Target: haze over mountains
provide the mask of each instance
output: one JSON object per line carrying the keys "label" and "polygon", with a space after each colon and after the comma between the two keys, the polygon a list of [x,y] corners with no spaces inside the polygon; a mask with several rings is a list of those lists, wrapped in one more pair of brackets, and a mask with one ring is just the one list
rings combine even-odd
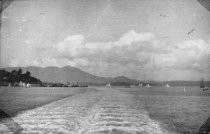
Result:
{"label": "haze over mountains", "polygon": [[61,67],[62,68],[56,67],[48,67],[44,68],[40,67],[30,66],[28,67],[9,67],[5,68],[6,71],[10,71],[10,72],[15,69],[15,70],[19,70],[17,69],[21,68],[23,72],[26,72],[27,70],[31,72],[31,75],[39,79],[43,82],[57,82],[61,83],[72,82],[76,82],[92,84],[105,84],[111,82],[128,82],[134,84],[134,83],[138,83],[138,80],[130,79],[126,77],[122,76],[116,77],[117,78],[103,77],[95,76],[91,74],[85,72],[77,68],[69,66]]}
{"label": "haze over mountains", "polygon": [[[61,67],[53,67],[53,66],[42,68],[44,67],[40,67],[30,66],[28,67],[10,67],[4,68],[5,70],[10,72],[15,69],[15,70],[19,70],[17,69],[21,68],[23,73],[27,71],[31,72],[31,76],[35,77],[39,79],[43,82],[58,83],[65,83],[70,82],[76,83],[76,82],[88,84],[98,85],[104,85],[108,83],[127,83],[131,85],[138,85],[140,82],[145,83],[150,83],[151,85],[158,86],[163,86],[167,84],[169,84],[171,86],[199,86],[200,81],[175,81],[177,80],[171,81],[141,81],[133,79],[128,78],[124,76],[118,76],[113,78],[109,77],[102,77],[93,75],[83,71],[77,68],[69,66]],[[210,86],[210,81],[206,81],[206,86]]]}

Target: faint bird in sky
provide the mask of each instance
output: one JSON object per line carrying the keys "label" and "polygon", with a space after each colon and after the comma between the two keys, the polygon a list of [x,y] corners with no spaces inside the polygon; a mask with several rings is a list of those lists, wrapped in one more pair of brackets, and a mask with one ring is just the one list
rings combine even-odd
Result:
{"label": "faint bird in sky", "polygon": [[190,30],[187,34],[189,35],[195,31],[194,27],[193,29]]}

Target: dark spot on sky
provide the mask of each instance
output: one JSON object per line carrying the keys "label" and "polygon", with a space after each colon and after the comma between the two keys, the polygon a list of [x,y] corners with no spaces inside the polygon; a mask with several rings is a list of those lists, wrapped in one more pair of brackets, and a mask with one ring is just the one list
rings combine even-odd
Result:
{"label": "dark spot on sky", "polygon": [[0,13],[10,5],[14,0],[2,0],[0,3]]}
{"label": "dark spot on sky", "polygon": [[210,0],[197,0],[199,3],[209,11],[210,11]]}
{"label": "dark spot on sky", "polygon": [[195,31],[194,27],[193,29],[190,30],[187,34],[189,35]]}
{"label": "dark spot on sky", "polygon": [[169,17],[165,14],[160,14],[160,16],[166,18],[164,17]]}

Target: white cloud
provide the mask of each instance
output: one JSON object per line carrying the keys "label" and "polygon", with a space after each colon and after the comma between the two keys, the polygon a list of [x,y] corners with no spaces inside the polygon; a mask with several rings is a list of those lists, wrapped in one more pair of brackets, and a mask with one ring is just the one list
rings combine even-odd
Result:
{"label": "white cloud", "polygon": [[11,59],[10,64],[11,67],[15,67],[18,66],[18,60],[16,59]]}
{"label": "white cloud", "polygon": [[[172,49],[172,53],[174,58],[175,56],[176,60],[175,66],[184,69],[191,69],[195,63],[200,64],[200,68],[201,70],[206,68],[206,66],[210,67],[210,66],[207,59],[209,59],[210,55],[210,48],[209,44],[208,44],[204,41],[200,39],[198,40],[193,40],[182,42],[184,43],[176,44],[174,45],[174,49]],[[201,65],[202,64],[204,65]]]}
{"label": "white cloud", "polygon": [[[195,77],[197,75],[202,71],[203,72],[210,73],[208,69],[210,66],[209,58],[210,56],[210,46],[205,41],[201,39],[195,40],[190,40],[175,44],[171,44],[163,43],[156,38],[152,33],[137,33],[132,30],[124,34],[119,40],[111,42],[85,42],[85,39],[83,35],[74,35],[66,37],[64,40],[57,44],[45,46],[42,46],[35,54],[39,55],[32,62],[28,62],[27,65],[52,66],[62,66],[69,65],[73,66],[78,67],[93,74],[107,76],[125,75],[136,78],[141,79],[178,79],[187,78],[191,79],[191,75]],[[12,62],[12,64],[21,64],[23,63]],[[182,74],[179,73],[186,73],[186,77]],[[40,48],[40,45],[35,47]]]}
{"label": "white cloud", "polygon": [[67,54],[72,56],[76,56],[77,52],[80,51],[81,47],[82,49],[82,45],[84,38],[84,36],[80,35],[75,35],[71,36],[68,36],[68,37],[64,39],[65,40],[59,43],[59,44],[55,46],[55,49],[57,49],[59,53]]}
{"label": "white cloud", "polygon": [[155,36],[151,33],[137,33],[133,30],[131,30],[129,31],[120,38],[118,44],[121,45],[131,45],[132,43],[141,42],[148,42],[152,41],[152,40],[154,37]]}
{"label": "white cloud", "polygon": [[28,40],[23,41],[27,44],[28,44],[32,43]]}

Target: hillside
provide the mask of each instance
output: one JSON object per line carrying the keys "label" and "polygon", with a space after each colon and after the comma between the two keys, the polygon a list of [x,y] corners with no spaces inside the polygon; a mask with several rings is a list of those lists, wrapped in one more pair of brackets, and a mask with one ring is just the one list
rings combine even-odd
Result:
{"label": "hillside", "polygon": [[[24,72],[28,71],[27,70],[31,72],[31,75],[39,79],[43,82],[55,82],[64,83],[69,82],[92,83],[98,84],[102,83],[108,83],[106,82],[110,80],[110,78],[101,77],[95,76],[91,74],[85,72],[77,68],[75,68],[70,66],[60,67],[62,68],[56,67],[46,67],[46,68],[30,66],[31,67],[21,67],[23,71]],[[7,67],[9,68],[5,68],[5,70],[10,71],[21,68],[19,67]]]}
{"label": "hillside", "polygon": [[56,82],[61,83],[72,82],[76,83],[77,82],[89,84],[103,85],[107,83],[120,82],[126,82],[130,84],[135,84],[139,82],[136,80],[130,79],[124,76],[120,76],[113,78],[107,77],[103,77],[95,76],[91,74],[85,72],[77,68],[69,66],[61,67],[62,68],[56,67],[48,67],[44,68],[40,67],[30,66],[28,67],[11,67],[3,68],[6,70],[11,72],[13,69],[17,70],[20,68],[21,68],[23,72],[30,71],[32,76],[33,76],[39,79],[43,82],[50,82],[54,83]]}
{"label": "hillside", "polygon": [[114,77],[116,78],[111,79],[110,83],[112,84],[110,85],[128,85],[126,86],[131,85],[138,85],[139,81],[134,79],[130,79],[124,76],[117,76],[119,77]]}
{"label": "hillside", "polygon": [[[15,70],[19,70],[17,69],[21,68],[23,73],[24,73],[27,71],[31,72],[31,76],[32,76],[39,79],[43,82],[50,82],[54,83],[56,82],[61,83],[72,82],[77,83],[75,82],[85,83],[89,85],[93,84],[96,85],[104,85],[108,83],[126,83],[132,85],[138,85],[138,84],[140,81],[133,79],[128,78],[124,76],[119,76],[114,78],[106,77],[101,77],[92,75],[77,68],[69,66],[61,67],[62,68],[56,67],[48,67],[44,68],[40,67],[31,66],[27,67],[10,67],[4,68],[5,70],[10,72],[15,69]],[[167,84],[168,84],[171,86],[199,86],[200,81],[143,81],[140,83],[150,83],[150,85],[155,86],[163,86]],[[205,85],[208,86],[210,86],[210,81],[205,81]]]}

